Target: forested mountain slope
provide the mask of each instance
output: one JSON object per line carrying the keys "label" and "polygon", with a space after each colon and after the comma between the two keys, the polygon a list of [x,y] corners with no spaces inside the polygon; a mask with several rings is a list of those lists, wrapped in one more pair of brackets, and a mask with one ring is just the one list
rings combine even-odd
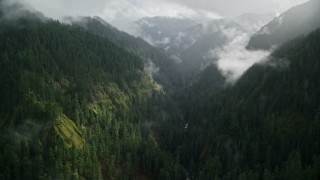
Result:
{"label": "forested mountain slope", "polygon": [[256,34],[252,36],[247,47],[249,49],[264,49],[268,50],[280,45],[301,35],[305,35],[315,30],[320,27],[320,0],[310,0],[303,4],[294,7],[279,16],[275,18],[269,23],[260,29]]}
{"label": "forested mountain slope", "polygon": [[184,85],[184,77],[180,66],[162,50],[160,50],[150,45],[145,41],[140,38],[137,38],[130,35],[117,29],[100,18],[96,17],[91,18],[91,17],[74,18],[68,17],[70,18],[65,19],[75,25],[78,25],[84,28],[91,33],[98,35],[111,41],[120,47],[132,53],[136,54],[145,61],[147,68],[152,69],[153,73],[151,74],[156,82],[162,86],[166,92],[179,88]]}
{"label": "forested mountain slope", "polygon": [[[17,16],[8,16],[0,10],[0,179],[157,179],[161,180],[180,179],[280,179],[320,179],[320,30],[286,43],[272,53],[268,59],[253,66],[234,84],[226,84],[226,79],[215,65],[210,66],[186,83],[177,63],[168,58],[166,54],[151,46],[144,41],[117,30],[109,24],[97,17],[91,18],[70,19],[71,23],[62,23],[48,19],[41,14],[23,10],[17,5],[11,10],[20,9]],[[164,89],[159,88],[158,83],[163,85]],[[151,61],[154,66],[148,67]]]}
{"label": "forested mountain slope", "polygon": [[170,124],[173,119],[179,119],[179,114],[164,94],[159,91],[144,70],[144,61],[135,54],[127,52],[108,40],[92,34],[79,27],[66,25],[50,20],[41,21],[35,16],[25,16],[20,18],[1,21],[0,46],[0,140],[0,179],[149,179],[163,179],[170,176],[179,179],[185,176],[184,170],[179,164],[179,160],[170,154],[160,149],[157,137],[152,128],[162,123]]}
{"label": "forested mountain slope", "polygon": [[183,145],[179,147],[181,160],[194,174],[195,179],[212,179],[216,178],[229,179],[319,179],[320,157],[320,113],[320,70],[320,29],[305,37],[289,42],[274,52],[268,60],[249,69],[235,85],[205,100],[203,104],[194,107],[194,111],[188,117],[188,131]]}

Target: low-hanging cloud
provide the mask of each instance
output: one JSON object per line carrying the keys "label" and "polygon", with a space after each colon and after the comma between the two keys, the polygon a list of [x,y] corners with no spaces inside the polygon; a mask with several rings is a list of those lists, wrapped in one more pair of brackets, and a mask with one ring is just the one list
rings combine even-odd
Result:
{"label": "low-hanging cloud", "polygon": [[204,18],[219,18],[220,16],[213,12],[208,11],[201,9],[194,9],[172,1],[162,0],[89,0],[21,0],[11,0],[14,1],[18,1],[25,4],[28,3],[37,10],[44,13],[47,16],[56,19],[62,19],[66,16],[99,16],[113,25],[122,30],[129,32],[133,31],[132,26],[133,22],[141,18],[145,17],[162,16],[175,17]]}
{"label": "low-hanging cloud", "polygon": [[196,0],[198,1],[190,0],[6,0],[9,1],[19,1],[20,3],[29,4],[35,9],[43,13],[47,16],[56,19],[60,19],[66,16],[100,16],[120,29],[128,32],[132,31],[131,23],[142,17],[149,16],[161,16],[203,18],[211,18],[236,16],[248,12],[276,12],[280,13],[296,4],[305,2],[308,0],[242,0],[244,1],[226,0],[222,1],[218,0]]}
{"label": "low-hanging cloud", "polygon": [[21,15],[21,13],[27,10],[30,11],[34,11],[34,10],[29,4],[22,2],[18,0],[0,0],[0,11],[1,19],[9,19],[17,17]]}
{"label": "low-hanging cloud", "polygon": [[209,57],[210,57],[216,60],[215,62],[217,66],[221,72],[227,79],[228,83],[233,83],[239,79],[247,69],[251,67],[254,64],[264,59],[269,56],[270,52],[261,50],[257,51],[250,51],[245,48],[249,40],[250,36],[249,34],[235,29],[225,29],[224,32],[225,36],[229,39],[229,43],[221,48],[216,49],[209,52]]}
{"label": "low-hanging cloud", "polygon": [[105,5],[103,12],[99,15],[103,18],[120,29],[134,34],[133,30],[134,27],[132,23],[137,20],[144,17],[163,16],[169,17],[184,18],[191,18],[195,19],[206,18],[220,18],[219,15],[209,11],[192,9],[187,7],[180,4],[175,3],[166,1],[154,0],[109,0]]}
{"label": "low-hanging cloud", "polygon": [[[138,19],[147,16],[159,16],[180,17],[201,18],[205,17],[210,18],[219,18],[220,16],[234,16],[246,12],[260,11],[262,8],[265,11],[275,11],[280,13],[293,6],[308,1],[306,0],[245,0],[240,2],[232,0],[221,1],[215,0],[200,0],[196,1],[190,0],[106,0],[20,0],[0,0],[0,4],[7,3],[21,3],[27,6],[32,7],[50,17],[58,19],[67,16],[91,16],[96,15],[100,16],[107,21],[120,29],[134,34],[134,28],[131,23]],[[216,59],[217,65],[224,75],[228,77],[229,81],[235,81],[251,66],[255,63],[268,56],[270,52],[262,51],[247,51],[245,47],[249,39],[249,34],[229,29],[224,32],[231,39],[228,44],[221,48],[212,51],[208,54]]]}
{"label": "low-hanging cloud", "polygon": [[179,3],[189,7],[206,10],[211,12],[215,12],[225,17],[232,17],[241,14],[249,12],[260,12],[258,13],[274,12],[281,13],[285,11],[289,8],[295,5],[308,1],[309,0],[240,0],[222,0],[224,1],[218,0],[196,0],[198,1],[190,0],[171,0],[171,1]]}
{"label": "low-hanging cloud", "polygon": [[153,77],[158,74],[160,69],[149,59],[146,59],[146,61],[144,67],[144,71],[147,73],[154,83],[155,87],[158,89],[163,90],[163,89],[162,85],[161,85],[156,82],[155,82]]}

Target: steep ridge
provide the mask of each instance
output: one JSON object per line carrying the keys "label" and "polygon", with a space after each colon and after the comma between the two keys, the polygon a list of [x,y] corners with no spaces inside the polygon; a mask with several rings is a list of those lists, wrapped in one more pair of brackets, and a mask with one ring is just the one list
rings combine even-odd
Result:
{"label": "steep ridge", "polygon": [[[201,44],[205,44],[202,46],[210,46],[212,50],[218,46],[211,45],[210,43],[202,43],[200,42],[206,39],[206,37],[210,39],[212,44],[218,44],[220,47],[224,44],[214,40],[215,35],[217,36],[216,39],[218,39],[220,35],[224,35],[223,32],[229,29],[240,30],[238,31],[249,33],[249,34],[254,33],[258,30],[264,25],[271,21],[274,16],[272,13],[266,14],[252,14],[248,13],[233,18],[227,19],[221,19],[213,20],[197,24],[189,28],[179,32],[171,37],[169,42],[164,47],[169,53],[179,55],[184,51],[189,51],[186,49],[193,49],[189,47],[191,47],[194,43]],[[201,50],[205,52],[205,50]]]}
{"label": "steep ridge", "polygon": [[[49,19],[42,21],[30,16],[1,21],[1,26],[3,30],[0,34],[0,99],[0,161],[0,179],[92,179],[143,178],[147,179],[170,176],[184,179],[185,175],[184,170],[175,157],[161,149],[157,136],[152,129],[163,123],[168,124],[174,119],[179,119],[179,113],[164,94],[158,89],[144,70],[144,60],[139,57],[120,48],[110,41],[92,34],[80,27],[63,24]],[[155,168],[152,164],[158,164]]]}
{"label": "steep ridge", "polygon": [[140,58],[144,59],[146,66],[153,71],[151,75],[157,83],[164,87],[164,91],[168,92],[179,87],[183,86],[184,82],[183,75],[180,68],[177,63],[164,52],[150,45],[146,42],[140,38],[134,37],[124,32],[118,30],[114,27],[98,17],[94,17],[70,18],[65,19],[70,23],[83,27],[91,33],[95,34],[99,36],[107,39],[111,41],[120,47],[125,49],[129,52],[137,54]]}
{"label": "steep ridge", "polygon": [[272,178],[281,179],[318,179],[320,175],[318,170],[320,159],[319,133],[320,128],[319,117],[320,104],[319,73],[320,63],[319,59],[320,55],[320,29],[305,37],[296,39],[287,43],[274,52],[269,60],[251,67],[236,84],[219,93],[212,96],[202,104],[195,107],[193,113],[189,114],[188,131],[185,141],[181,147],[180,157],[185,165],[190,171],[195,173],[195,178],[203,179],[224,178],[236,179],[240,178],[251,179]]}
{"label": "steep ridge", "polygon": [[[208,64],[206,57],[210,50],[213,50],[221,47],[230,41],[227,33],[225,32],[231,31],[235,31],[245,33],[245,30],[241,26],[234,22],[229,20],[216,20],[209,22],[205,25],[202,24],[196,27],[192,27],[195,29],[191,29],[185,35],[184,39],[190,39],[194,38],[193,42],[189,45],[185,46],[188,48],[182,50],[178,55],[183,61],[182,65],[184,70],[188,74],[196,74],[205,68]],[[200,37],[193,37],[198,36]],[[182,40],[185,41],[187,40]]]}
{"label": "steep ridge", "polygon": [[271,49],[284,43],[289,40],[293,39],[301,35],[305,35],[311,32],[320,27],[320,0],[310,0],[310,1],[292,8],[286,12],[277,17],[272,21],[263,27],[256,34],[252,36],[247,47],[249,49]]}
{"label": "steep ridge", "polygon": [[163,17],[157,16],[155,17],[146,17],[142,18],[135,22],[136,25],[139,32],[138,35],[146,40],[155,46],[159,47],[163,47],[167,44],[171,37],[197,24],[198,23],[194,20],[187,18],[183,18]]}
{"label": "steep ridge", "polygon": [[[233,85],[225,84],[226,80],[215,65],[208,66],[186,85],[177,64],[164,53],[152,47],[144,41],[117,30],[111,25],[97,17],[70,18],[67,24],[51,20],[38,13],[23,11],[23,15],[13,18],[0,18],[0,162],[0,179],[176,179],[320,179],[320,60],[320,30],[288,42],[273,52],[269,59],[254,65]],[[157,82],[165,87],[162,91]]]}
{"label": "steep ridge", "polygon": [[203,70],[208,66],[216,61],[216,59],[210,57],[210,52],[221,49],[229,43],[238,38],[242,38],[244,36],[250,36],[254,33],[261,27],[270,21],[274,17],[272,13],[266,14],[251,14],[247,13],[240,16],[228,19],[220,19],[212,20],[200,23],[176,34],[170,38],[170,40],[167,44],[162,47],[169,53],[174,55],[181,59],[181,65],[183,70],[188,77],[192,77]]}

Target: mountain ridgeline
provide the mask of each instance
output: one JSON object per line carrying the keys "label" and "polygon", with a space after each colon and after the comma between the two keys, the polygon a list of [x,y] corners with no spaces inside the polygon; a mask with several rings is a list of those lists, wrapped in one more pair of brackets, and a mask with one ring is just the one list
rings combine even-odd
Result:
{"label": "mountain ridgeline", "polygon": [[170,39],[172,37],[178,34],[178,33],[198,24],[197,22],[191,19],[187,18],[183,18],[161,17],[145,17],[135,22],[135,24],[141,37],[143,37],[147,39],[153,44],[156,46],[160,47],[166,44]]}
{"label": "mountain ridgeline", "polygon": [[310,0],[310,1],[292,8],[287,11],[274,19],[269,23],[263,27],[251,38],[247,47],[249,49],[271,49],[284,43],[289,40],[291,40],[301,35],[305,35],[315,30],[320,27],[320,0]]}
{"label": "mountain ridgeline", "polygon": [[270,21],[275,16],[271,13],[263,14],[248,13],[243,15],[232,18],[220,19],[212,19],[201,22],[196,22],[191,19],[183,18],[156,17],[152,18],[142,18],[137,23],[138,29],[141,29],[140,36],[149,41],[156,38],[156,42],[152,42],[155,46],[164,49],[169,54],[173,55],[180,63],[181,70],[183,71],[187,78],[192,78],[216,60],[207,55],[212,51],[222,48],[236,38],[235,36],[243,36],[245,33],[250,35],[254,33],[264,25]]}
{"label": "mountain ridgeline", "polygon": [[229,179],[316,179],[320,177],[319,171],[320,153],[319,139],[320,126],[319,122],[320,104],[319,63],[320,31],[318,30],[307,37],[288,42],[273,53],[269,60],[255,65],[249,69],[235,85],[213,95],[202,104],[196,105],[188,117],[189,129],[184,142],[180,148],[181,161],[194,172],[199,179],[212,179],[216,178]]}
{"label": "mountain ridgeline", "polygon": [[183,76],[180,68],[174,60],[169,57],[164,51],[157,49],[146,42],[140,38],[136,38],[124,32],[120,31],[100,18],[98,17],[86,17],[74,18],[70,17],[65,20],[72,24],[77,25],[84,28],[91,33],[112,41],[113,43],[129,52],[136,54],[145,61],[145,64],[154,64],[158,69],[157,71],[150,75],[154,77],[156,82],[162,85],[167,92],[173,89],[183,86],[184,82]]}
{"label": "mountain ridgeline", "polygon": [[[24,10],[21,6],[15,5],[10,10],[20,12],[14,16],[7,16],[7,12],[0,8],[0,159],[0,179],[133,179],[139,180],[154,179],[164,180],[195,179],[203,180],[260,179],[266,180],[301,179],[320,179],[320,29],[316,30],[316,26],[307,26],[312,20],[316,22],[318,17],[303,16],[301,24],[305,24],[307,30],[303,33],[293,33],[283,39],[279,39],[276,33],[280,26],[258,42],[266,42],[267,46],[251,46],[258,49],[275,45],[279,46],[269,57],[251,67],[233,84],[228,84],[226,79],[215,64],[204,67],[202,71],[192,74],[186,71],[185,63],[177,62],[179,58],[193,60],[201,56],[200,51],[225,44],[223,29],[228,28],[245,34],[253,30],[235,23],[249,18],[251,23],[269,19],[271,15],[262,15],[256,18],[252,15],[241,16],[230,20],[214,20],[205,27],[185,19],[175,28],[168,29],[168,33],[184,32],[193,35],[199,30],[209,29],[211,33],[205,32],[185,50],[173,58],[169,50],[165,51],[152,46],[143,40],[122,32],[98,17],[65,18],[63,23],[45,17],[40,13]],[[291,16],[300,7],[311,13],[317,0],[312,0],[285,13],[283,24],[288,24]],[[139,21],[150,28],[160,28],[148,21],[156,19],[166,25],[165,18],[151,18],[146,22]],[[250,46],[260,31],[251,37]],[[186,36],[182,38],[187,43],[192,40]],[[199,68],[197,63],[190,67]],[[280,42],[271,42],[277,38]],[[176,22],[175,18],[168,22]],[[264,27],[270,26],[274,20]]]}
{"label": "mountain ridgeline", "polygon": [[[0,179],[112,179],[143,178],[147,179],[173,175],[185,174],[178,161],[172,165],[176,158],[162,150],[156,140],[156,135],[151,133],[151,129],[163,123],[170,125],[170,121],[180,119],[179,114],[161,91],[157,88],[150,78],[144,71],[144,61],[136,55],[120,48],[110,41],[90,33],[81,27],[66,25],[50,20],[44,22],[26,17],[8,21],[2,21],[0,26],[5,27],[0,36],[0,52],[1,56],[0,89],[1,106],[0,111],[1,127],[0,150],[1,168]],[[17,29],[16,24],[21,25]]]}

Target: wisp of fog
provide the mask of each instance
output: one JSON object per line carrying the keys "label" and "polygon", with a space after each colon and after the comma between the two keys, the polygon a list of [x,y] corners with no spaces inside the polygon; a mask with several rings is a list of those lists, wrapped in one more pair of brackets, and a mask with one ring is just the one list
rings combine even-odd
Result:
{"label": "wisp of fog", "polygon": [[243,32],[236,29],[224,29],[223,32],[228,39],[228,43],[224,46],[210,51],[208,57],[214,59],[215,59],[215,63],[221,72],[227,79],[228,83],[233,83],[237,81],[243,74],[249,68],[254,64],[264,59],[269,56],[270,52],[268,51],[258,50],[252,51],[254,50],[247,50],[246,47],[250,38],[250,33]]}

